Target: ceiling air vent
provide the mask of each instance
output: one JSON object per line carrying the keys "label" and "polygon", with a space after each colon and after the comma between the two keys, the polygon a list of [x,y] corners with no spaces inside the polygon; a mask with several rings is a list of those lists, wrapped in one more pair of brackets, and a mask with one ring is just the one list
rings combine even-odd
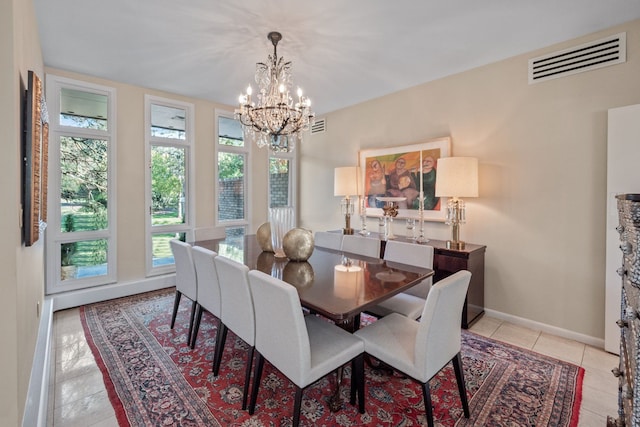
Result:
{"label": "ceiling air vent", "polygon": [[320,119],[316,119],[314,123],[311,127],[311,134],[322,133],[326,131],[326,121],[325,117]]}
{"label": "ceiling air vent", "polygon": [[534,58],[529,60],[529,84],[561,77],[626,62],[626,34],[624,32],[575,47]]}

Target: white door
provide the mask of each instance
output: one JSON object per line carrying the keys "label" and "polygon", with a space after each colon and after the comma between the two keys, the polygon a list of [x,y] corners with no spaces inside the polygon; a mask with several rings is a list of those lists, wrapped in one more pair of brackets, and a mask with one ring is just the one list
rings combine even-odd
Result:
{"label": "white door", "polygon": [[620,318],[621,290],[621,278],[616,271],[622,264],[622,254],[620,248],[620,237],[616,229],[618,222],[616,195],[626,193],[640,193],[640,169],[638,165],[640,161],[640,104],[608,110],[607,177],[607,216],[606,245],[605,328],[605,351],[619,354],[620,329],[615,322]]}

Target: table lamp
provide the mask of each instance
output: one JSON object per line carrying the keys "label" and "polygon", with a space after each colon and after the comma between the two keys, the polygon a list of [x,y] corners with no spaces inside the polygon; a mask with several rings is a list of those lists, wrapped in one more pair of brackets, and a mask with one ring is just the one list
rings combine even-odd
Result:
{"label": "table lamp", "polygon": [[454,249],[464,249],[465,243],[459,239],[459,230],[460,224],[466,223],[465,208],[464,201],[460,197],[478,197],[478,162],[476,158],[464,157],[448,157],[438,159],[437,163],[435,193],[436,197],[449,197],[447,205],[446,218],[445,223],[452,226],[452,239],[447,242],[447,247]]}
{"label": "table lamp", "polygon": [[353,166],[335,168],[334,175],[334,196],[344,196],[341,202],[341,210],[345,217],[345,227],[343,230],[343,234],[347,235],[354,234],[354,231],[350,224],[351,215],[354,213],[354,204],[351,200],[351,195],[358,195],[358,191],[359,167]]}

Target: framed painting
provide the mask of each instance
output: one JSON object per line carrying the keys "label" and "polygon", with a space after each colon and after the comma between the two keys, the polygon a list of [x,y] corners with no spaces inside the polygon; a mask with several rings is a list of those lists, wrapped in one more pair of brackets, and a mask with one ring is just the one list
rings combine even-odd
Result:
{"label": "framed painting", "polygon": [[39,238],[42,222],[46,221],[46,196],[48,157],[48,117],[43,92],[42,81],[33,71],[29,70],[25,104],[25,125],[24,154],[23,219],[24,241],[26,246],[32,246]]}
{"label": "framed painting", "polygon": [[383,216],[383,206],[389,198],[393,198],[398,207],[398,218],[419,218],[419,212],[420,200],[423,199],[423,220],[428,221],[445,221],[445,213],[446,201],[435,196],[435,185],[437,178],[437,165],[438,159],[450,156],[451,137],[443,137],[410,145],[377,149],[361,150],[359,154],[359,163],[362,175],[362,184],[363,208],[368,216]]}

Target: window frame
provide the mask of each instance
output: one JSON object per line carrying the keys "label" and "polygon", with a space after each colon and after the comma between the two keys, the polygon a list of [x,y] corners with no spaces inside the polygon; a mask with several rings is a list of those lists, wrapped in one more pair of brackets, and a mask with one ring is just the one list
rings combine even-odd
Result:
{"label": "window frame", "polygon": [[[117,151],[116,89],[111,87],[86,82],[54,75],[47,74],[46,79],[47,107],[49,115],[49,172],[48,181],[49,185],[48,198],[48,223],[52,225],[46,228],[46,280],[45,291],[47,295],[117,282],[117,170],[116,165]],[[61,219],[61,203],[60,196],[61,174],[60,139],[65,136],[107,140],[107,192],[108,196],[107,211],[107,228],[102,230],[80,231],[65,233],[60,230]],[[70,89],[107,96],[107,130],[90,129],[63,125],[60,122],[61,89]],[[103,275],[61,280],[61,244],[88,240],[107,240],[107,273]]]}
{"label": "window frame", "polygon": [[[157,96],[145,94],[145,119],[144,123],[145,145],[145,234],[146,241],[145,254],[146,273],[147,277],[175,272],[175,264],[170,264],[153,267],[153,238],[154,234],[175,233],[186,233],[186,240],[193,240],[193,233],[195,213],[195,199],[194,195],[195,181],[194,149],[195,133],[195,109],[194,104]],[[185,196],[186,200],[185,207],[187,211],[182,224],[170,225],[152,225],[152,204],[151,149],[156,146],[185,148]],[[151,127],[151,104],[174,108],[185,109],[185,140],[180,139],[152,136]]]}
{"label": "window frame", "polygon": [[[219,118],[222,117],[229,119],[236,120],[232,111],[216,109],[214,113],[214,136],[215,140],[214,145],[214,202],[214,222],[215,226],[228,228],[239,227],[247,227],[251,224],[252,200],[251,172],[252,146],[248,141],[243,138],[244,144],[242,147],[223,145],[219,144]],[[244,155],[245,161],[245,168],[243,177],[245,198],[244,203],[244,219],[240,220],[220,220],[219,213],[219,197],[218,188],[219,170],[218,157],[220,152],[224,152]]]}

